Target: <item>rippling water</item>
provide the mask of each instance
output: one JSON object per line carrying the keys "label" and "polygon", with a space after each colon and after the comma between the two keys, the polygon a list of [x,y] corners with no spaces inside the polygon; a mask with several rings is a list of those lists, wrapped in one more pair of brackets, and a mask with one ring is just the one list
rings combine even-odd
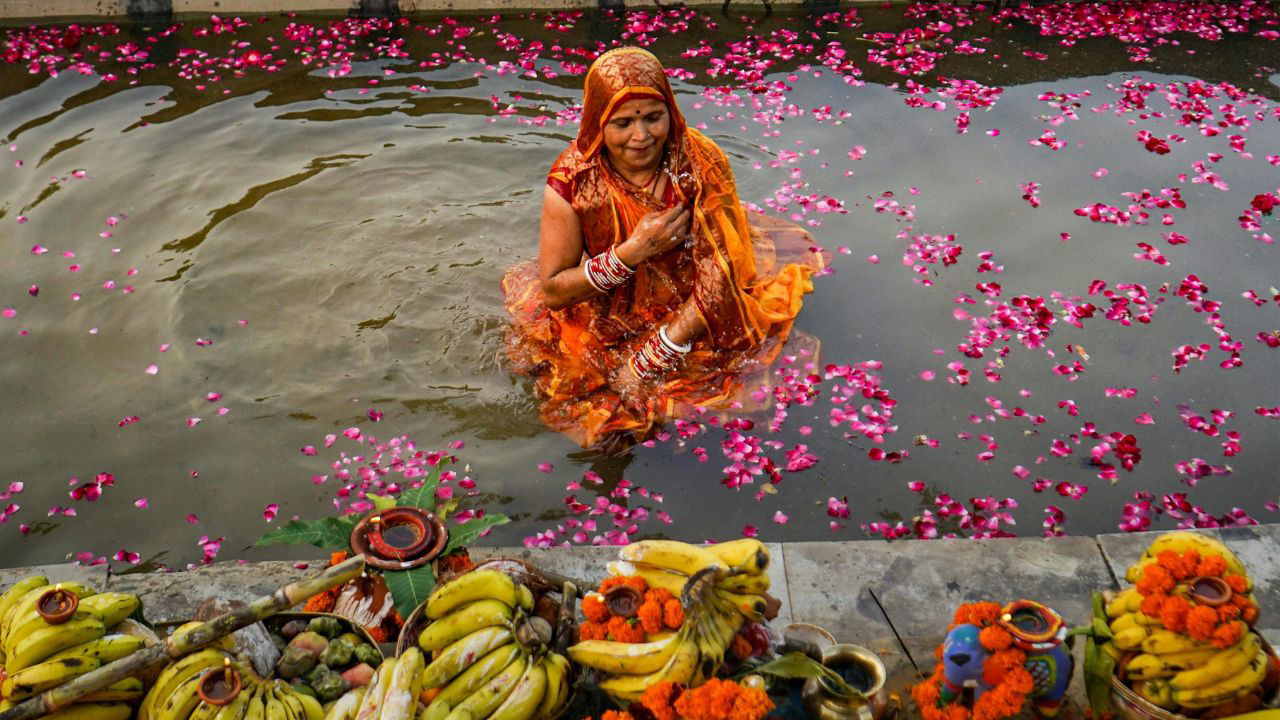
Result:
{"label": "rippling water", "polygon": [[[797,112],[768,136],[747,110],[706,102],[706,61],[679,57],[702,38],[715,48],[755,33],[814,27],[810,16],[778,14],[752,25],[714,15],[717,29],[664,36],[651,48],[669,64],[698,74],[675,83],[685,111],[732,155],[742,198],[761,205],[799,169],[808,192],[840,199],[849,213],[809,213],[816,239],[835,254],[834,275],[818,279],[797,326],[822,341],[822,362],[883,361],[882,383],[898,402],[885,449],[911,449],[901,464],[871,462],[869,441],[828,425],[825,395],[811,408],[794,408],[783,431],[765,439],[807,444],[820,461],[756,501],[757,486],[722,488],[719,429],[680,447],[668,441],[616,460],[587,454],[541,426],[529,384],[507,371],[500,353],[506,322],[498,282],[507,266],[534,255],[542,178],[576,128],[553,117],[580,99],[581,77],[531,78],[497,72],[491,64],[516,57],[493,44],[496,33],[579,46],[616,38],[620,25],[588,16],[564,34],[545,29],[541,18],[507,18],[466,41],[486,63],[417,64],[449,46],[414,27],[437,26],[440,18],[418,18],[398,32],[408,57],[355,62],[345,77],[290,60],[280,71],[201,81],[179,75],[188,46],[224,53],[232,39],[192,36],[202,18],[153,44],[153,67],[111,82],[67,70],[54,77],[0,64],[0,168],[0,305],[17,313],[0,321],[0,483],[25,483],[0,534],[7,565],[53,562],[82,551],[108,557],[123,548],[172,566],[201,558],[200,537],[227,538],[220,559],[297,555],[299,551],[246,549],[267,528],[262,508],[278,502],[281,520],[329,513],[336,482],[311,484],[351,441],[307,457],[298,450],[355,425],[379,437],[406,435],[429,449],[459,439],[487,507],[515,518],[489,540],[509,544],[563,521],[566,494],[591,503],[595,490],[565,491],[587,469],[601,473],[608,491],[623,478],[665,496],[661,505],[634,495],[628,503],[671,513],[670,526],[650,516],[636,533],[725,540],[753,524],[768,541],[864,537],[859,522],[911,520],[939,494],[1016,499],[1016,533],[1038,535],[1045,505],[1061,506],[1072,533],[1113,531],[1134,492],[1181,492],[1214,515],[1238,506],[1263,522],[1276,518],[1263,504],[1277,498],[1278,423],[1253,411],[1280,404],[1280,354],[1254,339],[1280,326],[1280,306],[1254,307],[1240,293],[1280,284],[1276,249],[1253,240],[1236,222],[1255,194],[1276,190],[1280,172],[1263,157],[1280,152],[1280,131],[1273,116],[1248,130],[1250,160],[1165,118],[1130,126],[1133,116],[1088,110],[1118,97],[1109,87],[1138,74],[1151,82],[1228,81],[1276,105],[1275,43],[1246,35],[1155,49],[1153,62],[1133,64],[1117,41],[1091,40],[1067,50],[1027,29],[999,30],[984,21],[955,37],[994,37],[985,56],[948,56],[934,72],[1005,88],[994,109],[974,112],[969,133],[956,133],[954,114],[906,106],[900,77],[862,62],[861,32],[901,28],[901,9],[868,9],[859,30],[824,24],[818,37],[842,41],[867,72],[857,88],[805,57],[771,67],[764,81],[787,81]],[[994,385],[971,359],[974,380],[963,387],[944,381],[969,325],[952,318],[955,296],[993,279],[1012,295],[1084,295],[1092,279],[1174,287],[1190,272],[1207,282],[1233,337],[1244,342],[1244,367],[1224,372],[1219,351],[1174,375],[1169,351],[1184,343],[1217,342],[1203,317],[1170,293],[1151,324],[1125,328],[1097,317],[1079,331],[1059,322],[1049,343],[1059,359],[1015,345]],[[1159,223],[1123,228],[1087,222],[1071,210],[1095,202],[1125,206],[1121,193],[1178,186],[1187,205],[1174,228],[1192,241],[1174,248],[1159,239]],[[1048,450],[1086,421],[1139,436],[1143,460],[1114,484],[1097,479],[1086,440],[1064,459]],[[930,266],[930,288],[898,262],[908,243],[895,235],[910,223],[914,233],[953,234],[965,250],[956,267]],[[1221,442],[1184,428],[1177,404],[1207,416],[1214,407],[1236,412],[1222,427],[1242,432],[1243,453],[1224,459]],[[1056,113],[1038,95],[1089,90],[1076,119],[1053,128],[1068,144],[1060,152],[1030,145]],[[1226,155],[1212,167],[1231,185],[1228,192],[1176,178],[1209,151]],[[266,49],[291,19],[274,16],[240,30],[233,39]],[[1196,456],[1233,471],[1185,487],[1173,464]],[[1132,135],[1141,128],[1186,136],[1169,155],[1148,154]],[[1090,486],[1080,501],[1031,490],[1035,476]],[[1073,383],[1050,369],[1071,357],[1068,342],[1087,347],[1088,369]],[[97,501],[69,499],[66,492],[100,472],[115,478]],[[987,396],[1047,417],[1044,425],[991,416]],[[916,209],[914,223],[872,207],[885,190]],[[830,531],[826,499],[849,498],[847,528]],[[1171,259],[1168,267],[1132,259],[1136,242],[1150,242]],[[161,28],[126,26],[104,46],[154,37]],[[993,251],[1000,275],[975,274],[981,250]],[[999,443],[993,460],[977,462],[984,433]],[[817,120],[812,108],[850,111],[841,123]],[[1039,209],[1020,197],[1028,181],[1041,183]],[[1134,398],[1106,398],[1106,387],[1137,387]],[[942,441],[938,448],[911,446],[921,433]],[[1079,418],[1057,408],[1067,398],[1080,405]],[[1155,425],[1132,422],[1147,411]]]}

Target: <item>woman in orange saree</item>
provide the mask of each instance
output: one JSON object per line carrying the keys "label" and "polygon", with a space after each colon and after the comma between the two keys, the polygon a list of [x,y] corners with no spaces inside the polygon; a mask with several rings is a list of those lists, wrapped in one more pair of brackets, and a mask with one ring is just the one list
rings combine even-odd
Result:
{"label": "woman in orange saree", "polygon": [[576,140],[555,160],[544,190],[539,259],[510,268],[502,282],[505,304],[514,321],[505,346],[514,371],[534,379],[544,422],[584,446],[628,444],[645,439],[665,421],[697,408],[725,409],[741,398],[742,390],[760,386],[787,339],[822,257],[803,228],[743,211],[726,155],[712,140],[686,125],[659,60],[640,48],[618,48],[598,57],[586,75],[582,120]]}

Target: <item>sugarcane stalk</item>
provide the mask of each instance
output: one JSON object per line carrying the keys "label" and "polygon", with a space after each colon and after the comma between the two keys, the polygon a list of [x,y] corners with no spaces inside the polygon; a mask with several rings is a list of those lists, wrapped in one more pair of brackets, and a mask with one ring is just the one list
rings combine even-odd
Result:
{"label": "sugarcane stalk", "polygon": [[313,596],[338,586],[358,576],[364,569],[364,557],[357,555],[314,576],[280,588],[246,606],[169,637],[164,642],[142,650],[110,663],[0,713],[0,720],[33,720],[65,707],[87,694],[104,688],[124,678],[133,676],[197,650],[223,636],[295,606]]}

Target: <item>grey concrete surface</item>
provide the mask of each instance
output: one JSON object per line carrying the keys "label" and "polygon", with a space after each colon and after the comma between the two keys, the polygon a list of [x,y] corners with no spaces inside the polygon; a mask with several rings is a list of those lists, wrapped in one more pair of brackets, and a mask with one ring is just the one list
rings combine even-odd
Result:
{"label": "grey concrete surface", "polygon": [[[1280,523],[1257,526],[1196,530],[1204,534],[1219,538],[1238,556],[1249,572],[1254,584],[1254,597],[1260,608],[1260,616],[1257,627],[1273,646],[1280,646]],[[1122,579],[1127,568],[1139,559],[1143,551],[1160,532],[1104,535],[1097,539],[1104,555],[1117,577]]]}

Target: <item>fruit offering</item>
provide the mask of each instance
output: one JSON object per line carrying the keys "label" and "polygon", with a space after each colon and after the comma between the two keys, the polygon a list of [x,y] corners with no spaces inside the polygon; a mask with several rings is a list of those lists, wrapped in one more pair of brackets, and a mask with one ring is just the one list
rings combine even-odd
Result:
{"label": "fruit offering", "polygon": [[[143,626],[130,619],[141,603],[136,595],[121,593],[100,593],[76,582],[64,582],[52,586],[44,576],[31,576],[16,583],[0,596],[0,679],[0,711],[142,649],[154,638]],[[129,703],[142,697],[145,690],[143,682],[135,678],[127,678],[79,699],[75,712],[93,720],[123,720],[133,714]]]}
{"label": "fruit offering", "polygon": [[[209,647],[186,656],[165,668],[139,708],[138,720],[323,720],[325,713],[319,701],[312,696],[296,690],[287,682],[277,679],[265,680],[259,677],[246,665],[235,661],[225,649],[230,642],[220,641],[221,647]],[[238,684],[239,691],[212,693],[211,684],[221,680],[225,676],[227,680],[219,689]]]}
{"label": "fruit offering", "polygon": [[299,618],[286,615],[268,622],[272,639],[282,654],[275,668],[276,676],[293,684],[297,691],[312,695],[323,703],[335,701],[352,689],[368,685],[382,660],[382,653],[363,637],[353,631],[349,623],[335,616],[321,615]]}
{"label": "fruit offering", "polygon": [[[694,688],[710,679],[723,664],[726,653],[745,621],[763,622],[768,604],[763,595],[770,585],[766,570],[771,557],[763,544],[750,538],[705,547],[664,540],[642,541],[620,548],[620,562],[610,563],[609,570],[614,579],[601,584],[605,592],[584,596],[583,607],[588,620],[578,642],[567,650],[572,661],[603,673],[600,689],[623,704],[637,701],[647,688],[663,681]],[[667,600],[676,600],[678,609]]]}
{"label": "fruit offering", "polygon": [[1116,595],[1105,607],[1112,638],[1102,649],[1116,659],[1117,673],[1142,699],[1167,710],[1195,715],[1206,720],[1237,715],[1259,709],[1280,675],[1280,661],[1265,651],[1260,637],[1251,628],[1259,616],[1248,573],[1236,555],[1216,538],[1192,532],[1178,531],[1159,536],[1124,577],[1135,584]]}
{"label": "fruit offering", "polygon": [[476,569],[438,587],[428,597],[423,610],[430,622],[417,637],[417,647],[405,652],[427,653],[430,659],[416,672],[414,694],[420,689],[429,702],[419,720],[521,720],[554,718],[563,708],[570,696],[570,669],[568,659],[550,649],[552,626],[543,618],[529,615],[536,605],[531,590],[501,571]]}

